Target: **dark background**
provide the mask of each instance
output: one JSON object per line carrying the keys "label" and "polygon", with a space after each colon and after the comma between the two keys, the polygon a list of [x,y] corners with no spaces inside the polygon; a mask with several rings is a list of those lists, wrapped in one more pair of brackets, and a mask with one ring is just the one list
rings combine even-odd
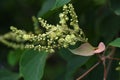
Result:
{"label": "dark background", "polygon": [[[120,1],[118,0],[72,0],[71,3],[73,3],[76,13],[78,16],[79,24],[80,26],[83,30],[88,38],[90,43],[95,46],[97,46],[100,41],[102,41],[107,45],[113,40],[117,37],[119,37],[120,35],[120,14],[116,13],[116,7],[119,11],[120,9]],[[23,29],[29,31],[33,31],[34,27],[33,28],[32,16],[40,17],[38,16],[40,16],[48,20],[49,23],[55,24],[57,23],[59,19],[58,17],[58,13],[62,11],[61,9],[63,9],[61,7],[53,10],[50,10],[53,6],[55,2],[55,0],[0,0],[0,35],[4,34],[10,31],[9,27],[12,26],[14,26],[20,29]],[[51,80],[58,80],[58,78],[56,79],[55,79],[59,74],[59,78],[62,73],[64,73],[64,67],[66,64],[65,57],[61,57],[61,55],[56,53],[49,59],[48,59],[44,77],[46,78],[46,80],[50,79]],[[22,52],[21,50],[17,50],[17,51],[4,45],[5,44],[0,43],[0,68],[2,69],[3,67],[8,69],[12,71],[18,72],[18,61],[15,65],[11,65],[9,61],[9,55],[12,50],[14,52],[12,53],[17,53],[21,51]],[[118,80],[119,75],[117,71],[115,74],[115,69],[118,64],[118,62],[114,62],[113,67],[109,76],[108,80]],[[89,75],[87,76],[86,80],[88,80],[93,77],[94,77],[95,71],[94,71]],[[95,63],[96,59],[94,60],[95,57],[93,56],[90,61],[91,64],[87,64],[90,66]],[[80,68],[76,68],[79,70],[74,74],[77,74],[73,77],[78,77],[78,74],[82,74],[79,72]],[[100,71],[101,67],[96,69],[97,71],[98,69],[98,73],[101,72],[100,77],[101,77],[102,72]],[[119,56],[120,55],[116,54],[120,52],[119,49],[118,49],[115,56]],[[102,78],[96,77],[94,80],[99,80]],[[20,56],[21,55],[16,56],[19,58]],[[53,72],[53,75],[50,73]],[[116,79],[113,78],[117,77],[116,78]],[[93,80],[94,79],[90,79],[91,80]],[[84,70],[84,65],[83,68]],[[46,77],[47,75],[47,79]]]}

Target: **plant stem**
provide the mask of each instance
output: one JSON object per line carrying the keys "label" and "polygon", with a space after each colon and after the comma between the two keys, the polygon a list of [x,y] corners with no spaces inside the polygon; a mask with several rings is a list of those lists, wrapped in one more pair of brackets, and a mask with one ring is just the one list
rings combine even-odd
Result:
{"label": "plant stem", "polygon": [[113,60],[120,60],[120,58],[117,58],[107,57],[108,59]]}
{"label": "plant stem", "polygon": [[94,65],[82,75],[75,80],[80,80],[84,77],[91,71],[101,63],[101,61],[98,62]]}
{"label": "plant stem", "polygon": [[[112,47],[112,49],[109,55],[107,56],[108,59],[110,59],[107,67],[106,76],[107,77],[109,71],[111,66],[112,61],[114,58],[112,58],[114,56],[115,50],[117,49],[115,47]],[[110,58],[111,58],[111,59]]]}
{"label": "plant stem", "polygon": [[107,74],[106,63],[105,65],[106,60],[103,61],[104,71],[104,75],[103,80],[106,80],[107,78]]}

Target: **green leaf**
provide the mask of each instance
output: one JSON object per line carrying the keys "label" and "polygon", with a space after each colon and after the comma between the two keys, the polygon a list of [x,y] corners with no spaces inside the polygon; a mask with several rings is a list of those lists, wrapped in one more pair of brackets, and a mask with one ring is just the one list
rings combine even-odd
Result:
{"label": "green leaf", "polygon": [[22,51],[18,49],[19,50],[11,51],[9,52],[8,56],[7,60],[8,58],[8,63],[12,66],[14,66],[18,63],[22,53]]}
{"label": "green leaf", "polygon": [[120,0],[110,0],[110,6],[116,15],[120,15]]}
{"label": "green leaf", "polygon": [[67,62],[67,67],[66,71],[65,78],[64,80],[74,80],[73,77],[74,79],[74,75],[78,68],[79,68],[87,62],[90,57],[88,57],[78,56],[73,54],[67,49],[62,49],[60,50],[60,54]]}
{"label": "green leaf", "polygon": [[18,80],[19,76],[19,74],[15,73],[5,69],[1,69],[0,72],[0,80]]}
{"label": "green leaf", "polygon": [[120,38],[118,38],[116,39],[110,43],[109,44],[109,45],[117,47],[120,47]]}
{"label": "green leaf", "polygon": [[43,76],[44,70],[46,59],[48,54],[47,53],[42,51],[42,52],[37,51],[33,50],[28,50],[24,52],[21,58],[20,65],[20,72],[24,79],[27,80],[41,80],[42,76]]}
{"label": "green leaf", "polygon": [[72,0],[56,0],[55,5],[54,3],[53,9],[59,8],[60,7],[70,2]]}
{"label": "green leaf", "polygon": [[37,17],[41,17],[42,15],[42,17],[46,15],[48,13],[52,13],[51,9],[53,6],[55,2],[55,0],[46,0],[43,4],[41,9],[38,13]]}

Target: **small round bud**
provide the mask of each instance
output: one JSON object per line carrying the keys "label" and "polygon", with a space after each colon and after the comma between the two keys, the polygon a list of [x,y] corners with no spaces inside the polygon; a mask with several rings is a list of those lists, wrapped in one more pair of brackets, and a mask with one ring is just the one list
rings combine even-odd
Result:
{"label": "small round bud", "polygon": [[64,17],[64,15],[65,14],[61,13],[59,15],[60,18]]}
{"label": "small round bud", "polygon": [[63,9],[67,9],[67,6],[65,5],[64,4]]}
{"label": "small round bud", "polygon": [[24,34],[23,37],[24,40],[29,40],[30,39],[30,35]]}
{"label": "small round bud", "polygon": [[54,53],[55,52],[54,49],[50,49],[49,51],[50,53]]}

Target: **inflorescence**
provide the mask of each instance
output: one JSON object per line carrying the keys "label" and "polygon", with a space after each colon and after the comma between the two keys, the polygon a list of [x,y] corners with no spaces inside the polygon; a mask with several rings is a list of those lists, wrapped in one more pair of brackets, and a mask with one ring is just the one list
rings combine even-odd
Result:
{"label": "inflorescence", "polygon": [[[66,48],[70,46],[70,45],[74,45],[79,41],[83,42],[87,42],[87,38],[85,37],[84,33],[80,27],[79,28],[77,16],[72,5],[73,4],[67,4],[69,5],[64,5],[63,8],[63,12],[59,14],[59,16],[60,20],[58,24],[54,25],[50,24],[49,25],[47,21],[41,18],[38,18],[38,20],[40,23],[43,28],[45,28],[45,32],[40,32],[42,31],[38,26],[35,28],[35,32],[34,33],[30,32],[29,33],[23,30],[20,30],[12,26],[11,26],[10,30],[11,28],[12,31],[1,36],[0,37],[0,42],[1,42],[11,47],[16,48],[26,49],[25,48],[31,49],[38,50],[40,51],[45,50],[46,52],[53,53],[55,48],[62,48],[62,47]],[[33,21],[36,22],[37,20],[34,16]],[[68,24],[69,21],[69,26]]]}

